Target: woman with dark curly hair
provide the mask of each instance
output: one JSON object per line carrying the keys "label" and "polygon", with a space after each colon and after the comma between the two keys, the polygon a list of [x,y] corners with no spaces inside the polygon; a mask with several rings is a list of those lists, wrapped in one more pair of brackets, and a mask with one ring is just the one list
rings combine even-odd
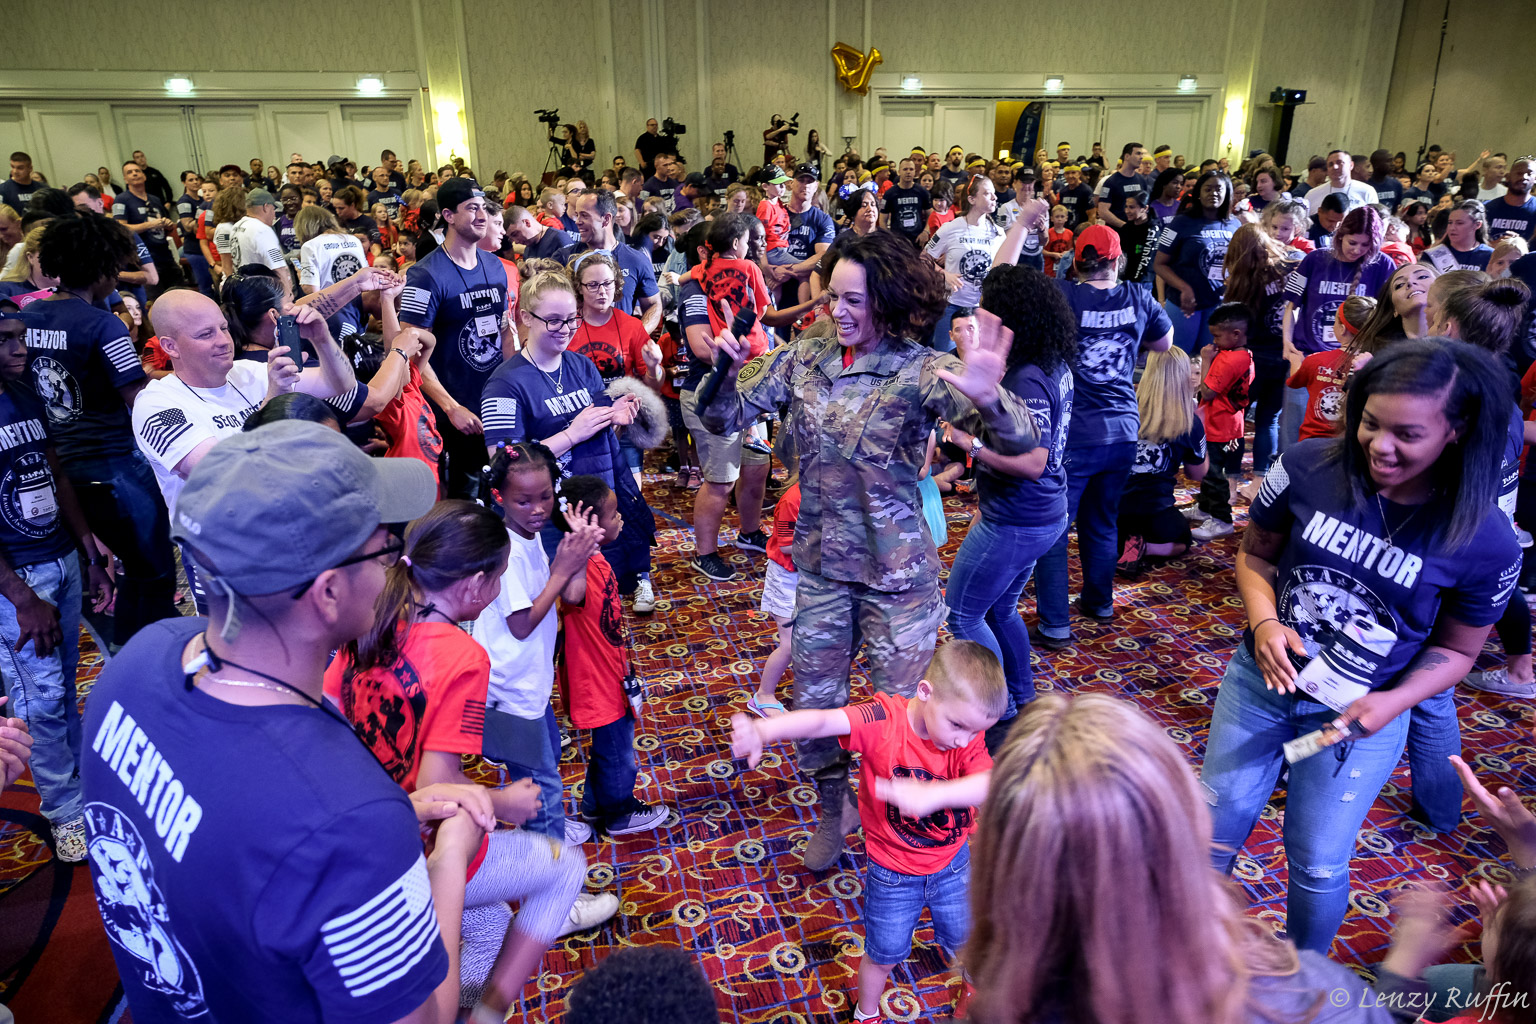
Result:
{"label": "woman with dark curly hair", "polygon": [[[938,579],[939,562],[917,490],[930,434],[938,423],[981,416],[984,443],[1008,457],[1036,448],[1040,435],[1025,404],[1001,386],[1012,335],[991,312],[978,312],[978,340],[963,359],[935,352],[924,343],[948,301],[948,288],[938,270],[895,232],[878,231],[848,243],[829,272],[830,312],[837,331],[832,338],[803,338],[746,362],[749,347],[726,331],[715,342],[736,361],[715,399],[700,411],[709,430],[730,434],[765,413],[788,407],[784,423],[795,441],[802,500],[792,552],[799,574],[793,648],[796,708],[836,708],[848,703],[850,667],[862,643],[867,645],[870,678],[876,690],[910,697],[931,657],[946,610]],[[835,863],[859,817],[847,782],[848,756],[835,740],[810,740],[799,744],[800,769],[816,778],[822,804],[820,825],[804,851],[804,863],[815,871]]]}
{"label": "woman with dark curly hair", "polygon": [[1067,492],[1063,458],[1075,384],[1070,364],[1076,357],[1077,333],[1072,310],[1057,284],[1033,268],[1007,265],[995,268],[982,284],[982,309],[996,315],[1017,340],[1009,352],[1002,387],[1021,399],[1032,415],[1040,435],[1038,447],[1024,454],[1006,455],[981,444],[957,426],[950,428],[949,441],[972,452],[978,475],[981,517],[970,529],[956,555],[946,591],[950,629],[955,636],[980,643],[1000,658],[1008,685],[1009,708],[988,734],[988,747],[995,750],[1021,706],[1035,699],[1028,632],[1017,606],[1037,560],[1049,550],[1066,528]]}
{"label": "woman with dark curly hair", "polygon": [[32,318],[28,357],[29,381],[44,404],[61,466],[76,488],[92,532],[120,561],[113,640],[123,644],[143,625],[174,615],[175,564],[170,543],[168,517],[151,467],[135,446],[129,408],[148,380],[123,321],[106,310],[102,302],[115,290],[119,269],[140,266],[133,238],[123,226],[104,216],[88,212],[54,220],[43,233],[37,252],[41,272],[60,283],[55,293],[26,307]]}

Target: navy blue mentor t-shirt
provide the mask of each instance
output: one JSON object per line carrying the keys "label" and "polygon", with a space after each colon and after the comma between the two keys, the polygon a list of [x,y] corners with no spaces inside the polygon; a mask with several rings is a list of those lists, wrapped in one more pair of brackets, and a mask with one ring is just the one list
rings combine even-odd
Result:
{"label": "navy blue mentor t-shirt", "polygon": [[451,260],[445,248],[438,248],[408,269],[400,303],[400,319],[406,324],[431,330],[437,340],[429,363],[451,398],[470,409],[479,408],[482,389],[489,375],[502,361],[501,323],[507,308],[507,279],[505,265],[496,255],[475,249],[477,264],[473,269],[462,268]]}
{"label": "navy blue mentor t-shirt", "polygon": [[1306,255],[1286,279],[1284,300],[1296,306],[1296,319],[1292,334],[1293,345],[1304,354],[1337,349],[1339,345],[1334,330],[1337,309],[1351,295],[1375,296],[1396,270],[1390,258],[1380,253],[1373,254],[1363,265],[1338,259],[1332,250],[1317,250]]}
{"label": "navy blue mentor t-shirt", "polygon": [[1074,412],[1067,444],[1072,447],[1136,441],[1139,421],[1133,377],[1139,347],[1171,332],[1171,321],[1149,289],[1123,283],[1107,290],[1075,282],[1058,281],[1072,308],[1079,335],[1075,382]]}
{"label": "navy blue mentor t-shirt", "polygon": [[[583,354],[564,352],[560,369],[549,375],[533,364],[522,351],[512,356],[489,377],[480,406],[486,446],[503,442],[544,441],[567,427],[581,410],[591,405],[612,406],[595,364]],[[615,487],[614,468],[621,463],[615,433],[606,428],[557,457],[563,477],[590,474],[603,478],[610,488]]]}
{"label": "navy blue mentor t-shirt", "polygon": [[883,198],[882,211],[889,215],[889,225],[891,229],[915,241],[924,229],[927,211],[931,208],[931,198],[927,190],[915,184],[910,188],[903,188],[898,184],[888,189]]}
{"label": "navy blue mentor t-shirt", "polygon": [[102,671],[85,712],[80,774],[91,871],[97,902],[129,1005],[138,1024],[217,1020],[218,1024],[394,1021],[416,1010],[446,976],[448,961],[435,914],[417,821],[409,799],[340,716],[307,704],[248,707],[229,704],[185,685],[181,659],[188,642],[209,625],[204,618],[166,619],[142,629]]}
{"label": "navy blue mentor t-shirt", "polygon": [[38,319],[26,329],[27,369],[32,387],[47,409],[50,431],[62,461],[98,456],[129,455],[135,451],[130,411],[117,389],[144,379],[146,374],[122,320],[76,297],[39,300],[29,305],[27,312]]}
{"label": "navy blue mentor t-shirt", "polygon": [[[1194,292],[1196,309],[1202,310],[1212,308],[1221,302],[1225,284],[1224,260],[1231,237],[1241,224],[1237,218],[1214,220],[1179,213],[1164,226],[1158,245],[1160,251],[1166,253],[1170,264],[1178,275]],[[1180,302],[1178,289],[1168,289],[1168,300],[1176,305]]]}
{"label": "navy blue mentor t-shirt", "polygon": [[978,491],[982,513],[989,521],[1016,526],[1041,526],[1065,517],[1067,505],[1063,458],[1074,405],[1074,374],[1064,362],[1049,370],[1034,364],[1025,364],[1007,372],[1001,385],[1020,399],[1029,410],[1040,435],[1039,446],[1049,449],[1045,469],[1037,480],[1007,475],[978,462]]}
{"label": "navy blue mentor t-shirt", "polygon": [[816,245],[832,242],[836,232],[835,224],[827,213],[813,205],[798,213],[790,211],[790,228],[786,235],[786,241],[790,253],[797,262],[803,262],[813,255]]}
{"label": "navy blue mentor t-shirt", "polygon": [[547,228],[539,238],[525,246],[523,254],[524,259],[555,258],[560,251],[573,243],[573,237],[558,229]]}
{"label": "navy blue mentor t-shirt", "polygon": [[0,551],[9,565],[15,568],[70,555],[75,544],[66,530],[59,511],[54,477],[47,458],[48,438],[45,412],[33,393],[23,386],[8,386],[0,394]]}
{"label": "navy blue mentor t-shirt", "polygon": [[1536,227],[1536,197],[1529,197],[1520,205],[1510,205],[1503,196],[1488,201],[1484,203],[1489,237],[1496,240],[1505,234],[1514,234],[1526,240],[1530,240]]}
{"label": "navy blue mentor t-shirt", "polygon": [[1189,430],[1178,438],[1168,441],[1156,442],[1138,438],[1135,461],[1122,493],[1121,508],[1127,513],[1147,515],[1174,507],[1174,488],[1179,467],[1204,463],[1207,456],[1206,436],[1202,420],[1196,415]]}
{"label": "navy blue mentor t-shirt", "polygon": [[1308,439],[1288,448],[1267,474],[1249,513],[1253,524],[1286,538],[1275,583],[1277,614],[1283,624],[1297,632],[1312,657],[1330,634],[1358,616],[1391,631],[1398,639],[1371,679],[1372,688],[1390,687],[1426,643],[1441,612],[1472,626],[1487,626],[1499,620],[1520,572],[1521,553],[1507,517],[1490,502],[1476,536],[1467,546],[1450,551],[1434,530],[1443,524],[1451,506],[1443,497],[1421,506],[1400,505],[1375,495],[1357,508],[1342,461],[1332,456],[1334,439]]}
{"label": "navy blue mentor t-shirt", "polygon": [[1389,211],[1395,213],[1403,198],[1404,188],[1401,183],[1396,177],[1389,175],[1382,178],[1369,178],[1366,183],[1376,191],[1379,202],[1387,207]]}
{"label": "navy blue mentor t-shirt", "polygon": [[[150,194],[144,199],[140,199],[131,192],[125,189],[113,198],[111,212],[113,218],[129,225],[145,224],[149,219],[167,217],[167,211],[157,195]],[[135,234],[153,249],[167,249],[165,230],[158,228]]]}
{"label": "navy blue mentor t-shirt", "polygon": [[1100,184],[1096,199],[1109,204],[1111,214],[1124,220],[1125,214],[1124,205],[1126,196],[1135,195],[1145,203],[1150,204],[1150,192],[1152,183],[1137,173],[1126,177],[1117,170],[1104,176]]}

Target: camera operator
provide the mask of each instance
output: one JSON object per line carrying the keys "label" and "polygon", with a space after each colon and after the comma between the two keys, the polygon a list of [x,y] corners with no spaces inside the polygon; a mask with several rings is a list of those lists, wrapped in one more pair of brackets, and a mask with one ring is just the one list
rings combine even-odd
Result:
{"label": "camera operator", "polygon": [[788,137],[798,132],[798,113],[793,123],[785,121],[778,113],[771,116],[770,128],[763,131],[764,151],[763,166],[771,164],[780,153],[788,151]]}
{"label": "camera operator", "polygon": [[[727,161],[727,142],[715,142],[712,147],[712,161],[703,173],[705,187],[716,193],[722,193],[731,184],[739,180],[741,176],[739,169]],[[733,137],[733,133],[727,132],[728,141]]]}
{"label": "camera operator", "polygon": [[657,156],[662,154],[677,155],[677,142],[675,136],[660,134],[659,123],[654,117],[646,122],[645,132],[637,138],[634,149],[636,160],[645,178],[649,178],[656,174],[655,160]]}

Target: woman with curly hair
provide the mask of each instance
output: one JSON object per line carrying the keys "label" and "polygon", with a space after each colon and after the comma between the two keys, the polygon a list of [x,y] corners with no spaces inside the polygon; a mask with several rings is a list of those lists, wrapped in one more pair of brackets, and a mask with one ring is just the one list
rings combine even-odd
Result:
{"label": "woman with curly hair", "polygon": [[[924,343],[949,299],[941,272],[895,232],[879,231],[849,242],[829,271],[830,313],[837,330],[832,338],[800,339],[747,362],[748,346],[725,331],[715,343],[735,361],[713,401],[699,404],[702,423],[715,433],[733,434],[761,414],[787,407],[784,423],[796,443],[802,503],[793,546],[799,577],[793,651],[796,708],[835,708],[847,704],[852,661],[867,643],[870,679],[877,691],[911,696],[932,655],[945,608],[939,585],[937,552],[922,513],[917,481],[926,463],[928,437],[938,423],[981,415],[983,443],[1010,457],[1037,447],[1040,435],[1025,404],[1001,386],[1012,335],[991,312],[978,313],[978,341],[963,359],[935,352]],[[805,848],[804,863],[814,871],[835,863],[859,816],[848,785],[848,757],[835,740],[810,740],[799,744],[800,769],[816,778],[822,803],[819,827]]]}
{"label": "woman with curly hair", "polygon": [[[1034,268],[1006,265],[995,268],[982,284],[982,309],[997,316],[1015,338],[1001,385],[1029,408],[1040,434],[1039,447],[1023,454],[1005,455],[984,445],[974,448],[981,513],[956,554],[946,591],[950,629],[955,636],[980,643],[1000,658],[1008,685],[1009,707],[988,734],[988,747],[995,750],[1021,706],[1035,699],[1028,631],[1019,613],[1019,600],[1038,559],[1049,550],[1066,528],[1067,507],[1064,451],[1075,383],[1070,365],[1076,356],[1077,334],[1072,310],[1059,287]],[[972,449],[974,437],[954,425],[948,439],[962,448]]]}

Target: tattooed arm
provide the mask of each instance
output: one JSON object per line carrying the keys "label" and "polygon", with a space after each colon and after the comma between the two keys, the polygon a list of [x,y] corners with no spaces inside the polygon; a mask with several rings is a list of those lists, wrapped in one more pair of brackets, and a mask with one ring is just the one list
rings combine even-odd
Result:
{"label": "tattooed arm", "polygon": [[1374,732],[1420,702],[1445,690],[1470,672],[1492,626],[1472,626],[1442,613],[1437,620],[1431,635],[1403,672],[1393,689],[1374,691],[1351,704],[1336,722],[1340,726],[1349,721],[1359,722],[1369,732]]}
{"label": "tattooed arm", "polygon": [[365,291],[373,291],[386,289],[396,282],[397,275],[382,268],[366,267],[342,281],[296,300],[295,305],[306,305],[315,308],[322,318],[329,319]]}

